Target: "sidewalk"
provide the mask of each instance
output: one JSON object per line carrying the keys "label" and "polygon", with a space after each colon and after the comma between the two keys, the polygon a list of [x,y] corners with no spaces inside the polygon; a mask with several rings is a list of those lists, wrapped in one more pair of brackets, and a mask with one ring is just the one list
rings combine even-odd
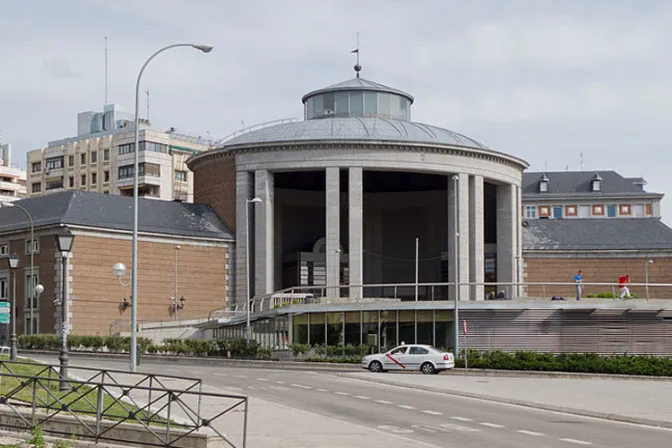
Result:
{"label": "sidewalk", "polygon": [[444,393],[526,406],[614,420],[672,428],[672,382],[639,380],[542,378],[526,377],[497,377],[458,373],[435,375],[405,374],[372,374],[367,372],[339,374],[341,377]]}

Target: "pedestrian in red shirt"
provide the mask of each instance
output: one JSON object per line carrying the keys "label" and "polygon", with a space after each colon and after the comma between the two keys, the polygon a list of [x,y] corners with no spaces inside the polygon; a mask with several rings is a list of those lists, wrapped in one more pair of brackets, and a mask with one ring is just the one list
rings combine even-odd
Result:
{"label": "pedestrian in red shirt", "polygon": [[620,299],[625,299],[623,298],[627,296],[628,299],[632,298],[631,297],[628,286],[629,284],[630,286],[631,282],[628,274],[624,276],[619,276],[619,281],[618,285],[620,289]]}

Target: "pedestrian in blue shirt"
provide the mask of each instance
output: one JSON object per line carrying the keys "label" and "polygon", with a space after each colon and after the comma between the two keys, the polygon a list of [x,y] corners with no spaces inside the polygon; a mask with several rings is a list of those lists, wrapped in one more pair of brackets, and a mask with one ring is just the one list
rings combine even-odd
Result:
{"label": "pedestrian in blue shirt", "polygon": [[576,299],[577,301],[581,299],[582,291],[582,283],[583,279],[581,270],[579,270],[575,276],[574,278],[574,282],[576,287]]}

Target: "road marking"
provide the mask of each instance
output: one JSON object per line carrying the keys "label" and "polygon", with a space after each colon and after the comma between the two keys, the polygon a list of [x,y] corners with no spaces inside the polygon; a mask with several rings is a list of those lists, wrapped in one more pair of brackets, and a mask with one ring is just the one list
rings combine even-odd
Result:
{"label": "road marking", "polygon": [[256,390],[257,389],[253,386],[248,386],[248,389],[252,390]]}
{"label": "road marking", "polygon": [[442,413],[440,412],[429,410],[423,410],[422,412],[426,414],[433,415],[442,415]]}
{"label": "road marking", "polygon": [[459,425],[455,424],[442,424],[440,425],[443,431],[448,432],[452,431],[471,432],[480,432],[480,429],[473,428]]}
{"label": "road marking", "polygon": [[242,379],[244,379],[249,378],[247,376],[243,375],[238,375],[235,377]]}
{"label": "road marking", "polygon": [[229,376],[227,374],[221,373],[214,373],[214,376],[223,377]]}
{"label": "road marking", "polygon": [[542,433],[532,431],[524,430],[517,430],[517,432],[523,434],[533,436],[544,436],[544,434]]}
{"label": "road marking", "polygon": [[389,401],[383,400],[376,400],[376,402],[382,404],[387,405],[391,405],[395,403]]}
{"label": "road marking", "polygon": [[414,431],[410,429],[405,429],[390,425],[382,425],[377,428],[383,431],[390,432],[398,434],[407,434],[414,433]]}
{"label": "road marking", "polygon": [[329,390],[320,388],[321,389],[316,389],[317,391],[322,392],[329,392]]}
{"label": "road marking", "polygon": [[258,381],[261,381],[266,382],[270,380],[266,378],[265,378],[257,378]]}
{"label": "road marking", "polygon": [[269,386],[269,389],[283,391],[287,391],[290,389],[285,387],[279,386]]}
{"label": "road marking", "polygon": [[310,386],[302,385],[298,384],[291,384],[291,386],[306,389],[314,389]]}
{"label": "road marking", "polygon": [[462,417],[451,417],[452,419],[465,422],[472,422],[473,420],[473,419]]}
{"label": "road marking", "polygon": [[483,426],[494,428],[504,428],[504,425],[497,424],[488,422],[480,422],[479,424]]}
{"label": "road marking", "polygon": [[276,384],[287,384],[283,381],[275,381]]}
{"label": "road marking", "polygon": [[354,397],[360,399],[365,400],[369,400],[370,398],[371,397],[364,396],[358,395],[360,396],[356,396]]}
{"label": "road marking", "polygon": [[346,392],[335,392],[335,394],[343,396],[349,396],[350,394]]}
{"label": "road marking", "polygon": [[563,439],[558,439],[561,441],[574,444],[583,445],[592,445],[592,443],[590,442],[579,440],[567,438],[561,438]]}
{"label": "road marking", "polygon": [[398,405],[399,408],[410,410],[415,410],[416,408],[412,406],[408,405]]}
{"label": "road marking", "polygon": [[431,433],[437,433],[438,431],[430,427],[425,426],[421,425],[411,425],[413,428]]}
{"label": "road marking", "polygon": [[192,374],[197,375],[201,375],[204,373],[200,371],[190,370],[189,373]]}

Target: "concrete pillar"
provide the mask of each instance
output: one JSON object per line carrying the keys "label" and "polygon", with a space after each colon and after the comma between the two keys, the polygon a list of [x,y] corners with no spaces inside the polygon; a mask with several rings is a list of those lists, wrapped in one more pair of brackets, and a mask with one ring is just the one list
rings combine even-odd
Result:
{"label": "concrete pillar", "polygon": [[[469,225],[470,240],[469,245],[470,251],[470,266],[469,279],[471,283],[484,283],[484,182],[482,176],[475,175],[469,177],[469,210],[470,214]],[[473,285],[471,288],[471,298],[474,300],[484,300],[484,285]]]}
{"label": "concrete pillar", "polygon": [[325,200],[326,204],[326,273],[327,297],[339,297],[340,271],[340,168],[326,168],[326,196]]}
{"label": "concrete pillar", "polygon": [[273,216],[274,204],[274,193],[273,174],[265,170],[257,170],[255,173],[255,197],[261,199],[261,202],[253,204],[255,212],[254,214],[255,244],[254,250],[255,254],[254,258],[255,264],[255,296],[260,296],[274,292],[274,220]]}
{"label": "concrete pillar", "polygon": [[[522,246],[522,222],[523,218],[522,201],[522,188],[516,185],[517,211],[516,215],[517,217],[515,224],[517,232],[516,233],[516,251],[515,255],[516,265],[516,282],[521,283],[525,282],[523,273],[524,271],[523,267]],[[519,285],[516,292],[516,297],[525,296],[525,286]]]}
{"label": "concrete pillar", "polygon": [[[362,168],[349,168],[348,197],[349,239],[348,245],[349,265],[349,276],[351,285],[363,285],[363,172]],[[362,297],[362,287],[349,288],[349,294],[351,299],[358,299]]]}
{"label": "concrete pillar", "polygon": [[470,287],[468,284],[470,280],[470,234],[469,179],[469,175],[461,172],[458,176],[458,222],[459,244],[458,250],[459,260],[459,277],[458,282],[465,285],[459,287],[459,297],[461,301],[470,300]]}
{"label": "concrete pillar", "polygon": [[[246,209],[250,205],[246,202],[253,197],[254,191],[254,186],[252,172],[244,171],[236,172],[236,241],[235,264],[234,268],[235,274],[235,283],[234,281],[235,294],[234,301],[241,304],[245,303],[247,283],[247,262],[246,258],[247,254],[247,241],[248,231],[251,223],[246,223]],[[252,210],[248,209],[249,220],[252,221]],[[250,257],[254,256],[250,251]],[[254,274],[252,269],[250,275]],[[254,291],[250,291],[251,296]]]}
{"label": "concrete pillar", "polygon": [[[507,185],[499,185],[497,188],[497,283],[511,283],[515,281],[515,256],[517,244],[517,230],[515,224],[519,212],[516,208],[516,187],[509,184]],[[498,291],[503,289],[508,297],[506,298],[511,298],[514,292],[512,286],[498,286]]]}
{"label": "concrete pillar", "polygon": [[[447,177],[448,182],[447,187],[448,210],[447,214],[448,234],[447,243],[448,249],[448,258],[447,262],[448,268],[448,283],[455,283],[455,269],[456,251],[455,234],[456,230],[455,225],[455,216],[457,212],[455,208],[455,203],[457,191],[452,174]],[[448,300],[453,300],[456,294],[455,288],[452,286],[448,288]]]}

